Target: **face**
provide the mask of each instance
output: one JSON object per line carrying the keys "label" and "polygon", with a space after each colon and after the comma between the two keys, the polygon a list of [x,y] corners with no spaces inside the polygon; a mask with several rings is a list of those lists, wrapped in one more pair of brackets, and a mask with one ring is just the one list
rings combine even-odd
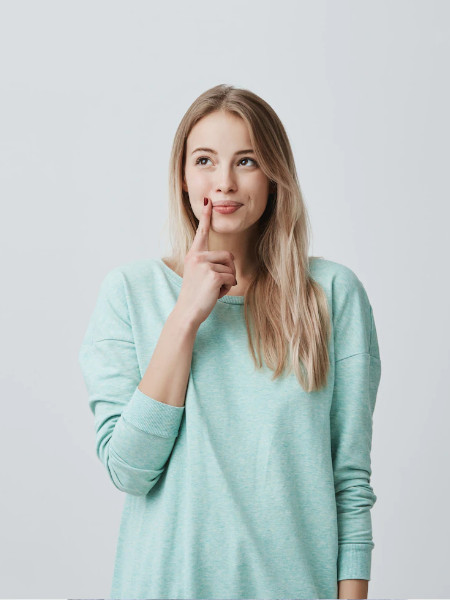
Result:
{"label": "face", "polygon": [[[262,171],[257,163],[253,152],[248,129],[245,121],[238,116],[224,111],[217,111],[202,118],[192,129],[187,139],[184,190],[188,192],[191,206],[195,215],[199,220],[203,206],[203,199],[206,195],[212,202],[211,229],[218,233],[236,233],[248,229],[258,221],[266,208],[269,191],[269,179]],[[224,214],[213,208],[215,204],[227,200],[238,202],[242,205],[232,213]]]}

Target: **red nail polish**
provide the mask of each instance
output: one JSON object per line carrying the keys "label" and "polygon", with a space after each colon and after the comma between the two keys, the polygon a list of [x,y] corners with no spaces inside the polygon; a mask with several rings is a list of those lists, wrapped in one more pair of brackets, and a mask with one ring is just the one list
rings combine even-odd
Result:
{"label": "red nail polish", "polygon": [[205,207],[208,203],[208,198],[206,197],[204,197],[204,205]]}

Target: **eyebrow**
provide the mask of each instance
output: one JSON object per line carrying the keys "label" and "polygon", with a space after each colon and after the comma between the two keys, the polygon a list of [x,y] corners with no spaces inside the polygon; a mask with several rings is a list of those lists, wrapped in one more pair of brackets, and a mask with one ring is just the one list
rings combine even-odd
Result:
{"label": "eyebrow", "polygon": [[[217,155],[217,151],[216,151],[210,148],[202,147],[194,150],[192,153],[193,154],[200,151],[205,152],[209,152],[213,154]],[[241,150],[236,152],[235,155],[239,155],[243,154],[254,153],[253,149],[244,149],[246,150]]]}

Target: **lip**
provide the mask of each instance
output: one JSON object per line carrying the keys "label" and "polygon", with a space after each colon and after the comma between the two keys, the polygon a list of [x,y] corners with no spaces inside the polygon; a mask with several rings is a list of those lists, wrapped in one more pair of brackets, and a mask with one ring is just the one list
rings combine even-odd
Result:
{"label": "lip", "polygon": [[237,205],[227,205],[229,206],[217,205],[212,207],[213,210],[222,214],[230,214],[235,212],[243,205],[239,204],[235,204]]}
{"label": "lip", "polygon": [[242,203],[240,203],[233,201],[220,201],[222,202],[213,203],[213,207],[226,207],[231,206],[235,207],[238,206],[242,206]]}

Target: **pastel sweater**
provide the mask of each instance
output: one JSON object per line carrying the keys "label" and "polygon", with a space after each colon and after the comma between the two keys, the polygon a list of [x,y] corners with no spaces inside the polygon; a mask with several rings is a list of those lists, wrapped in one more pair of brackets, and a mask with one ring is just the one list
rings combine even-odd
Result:
{"label": "pastel sweater", "polygon": [[195,340],[185,405],[179,408],[146,396],[138,387],[167,318],[175,305],[183,279],[158,258],[135,260],[112,269],[105,276],[79,352],[80,363],[95,424],[96,452],[114,486],[125,494],[110,597],[114,599],[216,599],[337,598],[338,579],[370,579],[372,543],[371,509],[377,499],[370,484],[373,413],[381,374],[379,350],[372,308],[362,283],[349,267],[323,258],[310,258],[310,275],[324,288],[332,317],[332,334],[329,344],[330,369],[326,387],[306,394],[293,373],[272,381],[273,372],[266,367],[257,370],[250,355],[244,317],[244,296],[223,296],[199,328]]}

